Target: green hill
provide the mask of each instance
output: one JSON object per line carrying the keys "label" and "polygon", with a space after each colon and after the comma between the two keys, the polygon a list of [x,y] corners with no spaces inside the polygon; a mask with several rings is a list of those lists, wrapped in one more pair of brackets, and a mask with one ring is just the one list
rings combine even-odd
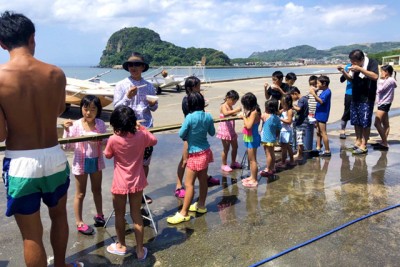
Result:
{"label": "green hill", "polygon": [[336,46],[326,50],[320,50],[308,45],[300,45],[286,49],[272,50],[261,52],[254,52],[248,58],[230,59],[224,52],[209,48],[184,48],[162,40],[157,32],[145,28],[132,27],[122,29],[111,35],[100,59],[99,67],[111,67],[115,65],[120,65],[134,52],[138,52],[144,55],[147,61],[153,66],[192,66],[204,56],[207,57],[206,66],[230,66],[234,63],[242,64],[250,61],[259,62],[294,61],[300,59],[312,59],[319,60],[340,59],[347,60],[349,52],[354,49],[360,49],[369,54],[380,56],[400,49],[400,42],[384,42],[364,44],[355,44],[343,46]]}
{"label": "green hill", "polygon": [[150,64],[152,66],[192,66],[204,56],[206,56],[206,65],[211,66],[227,66],[231,65],[229,57],[221,51],[209,48],[183,48],[168,42],[161,40],[159,34],[149,29],[143,28],[134,27],[130,28],[124,28],[114,33],[109,39],[101,57],[99,65],[101,67],[111,67],[115,65],[120,65],[134,52],[140,52]]}
{"label": "green hill", "polygon": [[336,46],[328,50],[319,50],[313,47],[306,45],[297,46],[287,49],[275,50],[271,50],[263,52],[255,52],[250,55],[249,59],[267,61],[267,62],[278,61],[292,61],[305,58],[321,60],[322,59],[338,58],[347,59],[350,52],[355,49],[360,49],[369,54],[376,53],[380,53],[400,49],[400,42],[378,42],[380,43],[360,44],[355,44],[344,46]]}

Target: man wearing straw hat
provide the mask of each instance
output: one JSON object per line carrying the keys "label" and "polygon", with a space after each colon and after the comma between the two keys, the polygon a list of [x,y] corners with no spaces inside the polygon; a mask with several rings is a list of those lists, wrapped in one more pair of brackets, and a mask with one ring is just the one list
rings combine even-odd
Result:
{"label": "man wearing straw hat", "polygon": [[[142,73],[147,71],[149,68],[149,64],[145,62],[144,58],[140,53],[134,52],[128,60],[123,63],[123,68],[130,73],[130,76],[117,83],[114,93],[114,101],[113,99],[114,108],[121,105],[128,106],[134,110],[138,121],[147,128],[153,127],[153,118],[151,112],[157,111],[158,105],[158,100],[150,100],[148,96],[156,96],[156,91],[153,85],[149,82],[142,78]],[[153,147],[146,148],[144,159],[144,170],[147,178],[148,175]],[[146,196],[148,202],[152,202],[150,198]]]}

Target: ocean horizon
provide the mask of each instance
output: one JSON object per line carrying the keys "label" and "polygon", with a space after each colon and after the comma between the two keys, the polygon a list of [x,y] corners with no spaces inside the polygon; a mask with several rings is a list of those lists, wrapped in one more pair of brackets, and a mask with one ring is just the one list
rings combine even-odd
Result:
{"label": "ocean horizon", "polygon": [[[297,75],[314,75],[338,73],[337,68],[330,66],[312,66],[308,67],[280,67],[276,68],[270,67],[243,67],[221,68],[216,68],[176,67],[164,67],[166,69],[172,74],[178,76],[187,76],[191,75],[200,76],[204,75],[206,82],[213,82],[229,80],[244,79],[268,77],[272,76],[272,73],[278,70],[281,70],[285,76],[288,72],[293,72]],[[104,68],[79,66],[75,67],[67,66],[61,66],[67,77],[81,79],[89,79],[106,72],[101,78],[103,80],[110,83],[114,83],[128,77],[129,73],[123,69]],[[159,68],[150,68],[147,72],[143,73],[143,77],[151,77],[158,74],[163,67]]]}

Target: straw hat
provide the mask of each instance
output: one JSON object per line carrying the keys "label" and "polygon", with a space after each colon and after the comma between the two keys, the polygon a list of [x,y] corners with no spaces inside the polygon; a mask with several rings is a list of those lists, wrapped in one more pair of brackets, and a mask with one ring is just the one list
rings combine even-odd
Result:
{"label": "straw hat", "polygon": [[128,64],[131,63],[142,63],[144,65],[144,69],[143,72],[146,72],[149,68],[149,64],[145,63],[142,57],[138,56],[131,56],[127,61],[123,63],[123,67],[126,71],[130,71],[128,69]]}

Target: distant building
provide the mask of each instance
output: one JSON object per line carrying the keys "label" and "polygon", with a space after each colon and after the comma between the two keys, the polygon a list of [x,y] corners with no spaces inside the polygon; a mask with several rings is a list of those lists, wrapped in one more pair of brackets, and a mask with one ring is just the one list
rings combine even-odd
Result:
{"label": "distant building", "polygon": [[387,65],[385,64],[394,65],[392,66],[396,65],[400,65],[399,63],[400,61],[400,55],[391,55],[393,56],[388,56],[382,57],[382,65]]}

